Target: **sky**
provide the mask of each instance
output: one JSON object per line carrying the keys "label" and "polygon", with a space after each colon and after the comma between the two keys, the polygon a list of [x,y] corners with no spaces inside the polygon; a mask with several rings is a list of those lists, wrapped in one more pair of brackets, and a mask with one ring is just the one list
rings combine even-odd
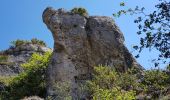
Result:
{"label": "sky", "polygon": [[[81,7],[85,8],[88,12],[90,16],[96,15],[101,16],[108,16],[113,17],[112,14],[117,11],[123,9],[118,4],[124,0],[0,0],[0,50],[4,50],[8,48],[10,46],[10,42],[19,39],[29,40],[33,38],[37,38],[46,42],[48,46],[49,47],[53,48],[53,40],[51,32],[47,29],[46,25],[43,23],[42,18],[42,13],[46,7],[52,7],[56,9],[61,8],[63,8],[67,10],[70,10],[75,7]],[[138,44],[139,42],[139,38],[140,38],[136,33],[138,28],[137,27],[133,20],[135,20],[133,16],[126,15],[119,18],[114,18],[115,21],[118,26],[123,33],[125,38],[125,44],[131,53],[134,55],[136,54],[132,48],[132,46]],[[154,68],[154,64],[150,61],[156,57],[157,57],[158,53],[156,50],[149,52],[149,50],[145,50],[139,55],[141,56],[137,60],[145,69],[149,69]],[[124,1],[126,5],[126,8],[133,8],[137,5],[141,7],[145,7],[149,13],[154,10],[154,5],[159,1],[157,0],[125,0]],[[161,65],[162,68],[165,65]]]}

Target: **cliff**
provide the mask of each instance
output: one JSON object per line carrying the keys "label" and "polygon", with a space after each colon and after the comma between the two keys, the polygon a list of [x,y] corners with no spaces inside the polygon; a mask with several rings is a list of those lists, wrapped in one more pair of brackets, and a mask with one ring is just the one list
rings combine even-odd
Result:
{"label": "cliff", "polygon": [[50,64],[47,70],[47,92],[48,96],[53,96],[54,98],[57,94],[57,89],[55,88],[56,84],[60,82],[63,83],[67,82],[70,86],[71,92],[71,96],[76,100],[80,97],[82,98],[86,98],[86,94],[83,92],[78,90],[80,84],[83,84],[86,80],[91,79],[91,75],[94,66],[101,65],[105,65],[113,67],[121,72],[123,72],[132,67],[136,68],[140,70],[143,69],[136,61],[132,56],[127,49],[124,44],[124,38],[122,33],[112,18],[104,16],[92,16],[86,17],[61,9],[55,10],[52,8],[46,8],[43,14],[43,20],[44,22],[52,33],[54,40],[54,49]]}

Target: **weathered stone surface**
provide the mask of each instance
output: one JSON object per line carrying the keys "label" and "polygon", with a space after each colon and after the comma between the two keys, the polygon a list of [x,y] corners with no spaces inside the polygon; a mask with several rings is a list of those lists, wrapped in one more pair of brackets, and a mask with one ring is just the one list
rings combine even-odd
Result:
{"label": "weathered stone surface", "polygon": [[25,45],[18,46],[16,47],[12,47],[4,51],[1,51],[0,54],[1,55],[9,56],[8,57],[7,61],[3,62],[0,62],[0,76],[11,76],[16,75],[24,70],[20,67],[20,64],[24,63],[30,58],[32,54],[36,52],[39,53],[43,53],[47,51],[51,51],[51,49],[49,48],[34,44],[27,44]]}
{"label": "weathered stone surface", "polygon": [[77,14],[72,14],[62,9],[55,10],[51,8],[47,8],[43,14],[43,21],[51,31],[54,39],[54,49],[51,61],[47,71],[47,89],[48,95],[56,97],[57,93],[55,89],[55,85],[59,82],[66,82],[70,83],[71,94],[73,99],[77,100],[80,96],[83,97],[80,91],[78,91],[79,86],[78,85],[91,77],[91,73],[94,66],[102,64],[102,65],[106,65],[114,67],[120,71],[124,71],[129,68],[134,67],[139,69],[143,69],[135,60],[124,45],[124,38],[122,33],[116,25],[112,18],[104,16],[91,16],[86,18]]}

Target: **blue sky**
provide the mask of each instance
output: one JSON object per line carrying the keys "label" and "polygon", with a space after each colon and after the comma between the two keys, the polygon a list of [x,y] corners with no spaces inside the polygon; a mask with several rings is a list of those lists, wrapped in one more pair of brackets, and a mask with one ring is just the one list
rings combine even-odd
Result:
{"label": "blue sky", "polygon": [[[64,8],[67,10],[69,10],[75,7],[83,7],[87,9],[89,13],[89,15],[93,15],[108,16],[112,17],[113,12],[116,11],[120,10],[121,8],[118,4],[123,0],[1,0],[0,3],[0,50],[3,50],[8,48],[10,44],[11,41],[18,39],[24,39],[29,40],[32,38],[37,38],[43,40],[47,43],[49,47],[53,48],[53,40],[51,32],[49,31],[45,25],[42,20],[42,13],[45,8],[49,6],[50,6],[56,9],[60,8]],[[128,47],[129,51],[135,54],[135,52],[133,52],[132,46],[138,43],[139,43],[139,37],[140,36],[136,35],[137,27],[133,22],[134,17],[130,16],[123,16],[119,18],[114,19],[119,27],[124,34],[125,40],[125,45]],[[149,50],[144,50],[141,55],[137,60],[143,67],[147,69],[154,68],[152,62],[151,64],[151,60],[157,55],[157,53],[154,49],[152,52],[147,51]],[[154,4],[159,1],[157,0],[125,0],[126,6],[127,8],[132,7],[132,8],[136,6],[137,5],[143,7],[144,7],[149,10],[147,11],[149,12],[154,10]]]}

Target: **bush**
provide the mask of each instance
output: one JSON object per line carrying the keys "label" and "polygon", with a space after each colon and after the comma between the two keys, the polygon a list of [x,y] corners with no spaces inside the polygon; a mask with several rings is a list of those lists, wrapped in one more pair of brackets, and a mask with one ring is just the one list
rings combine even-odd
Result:
{"label": "bush", "polygon": [[133,69],[129,69],[129,70],[123,73],[121,73],[110,67],[106,66],[97,66],[99,67],[94,67],[93,78],[87,82],[87,86],[89,91],[92,95],[93,100],[117,100],[131,100],[136,98],[137,96],[142,94],[145,95],[143,99],[147,97],[148,95],[152,98],[150,99],[157,99],[167,95],[166,91],[170,85],[170,76],[165,72],[167,71],[157,70],[150,70],[144,71],[144,73],[143,78],[141,75],[140,80],[134,73]]}
{"label": "bush", "polygon": [[16,47],[30,43],[29,41],[17,39],[18,40],[14,41],[11,42],[12,46]]}
{"label": "bush", "polygon": [[36,44],[42,46],[46,46],[45,42],[41,40],[39,40],[35,38],[34,38],[32,39],[30,40],[32,41],[22,40],[18,39],[14,41],[11,42],[12,46],[13,47],[17,47],[22,45],[31,44]]}
{"label": "bush", "polygon": [[89,91],[93,94],[92,95],[93,100],[124,100],[128,99],[126,100],[131,100],[135,99],[135,91],[131,90],[128,91],[124,90],[119,86],[121,84],[117,84],[120,82],[118,82],[120,77],[119,76],[118,72],[114,71],[116,70],[109,67],[105,66],[106,67],[100,66],[94,68],[93,78],[92,80],[87,82],[87,86],[89,87]]}
{"label": "bush", "polygon": [[[158,69],[154,70],[149,70],[144,72],[144,77],[142,83],[145,87],[146,89],[146,94],[152,94],[150,93],[154,94],[152,96],[152,98],[157,98],[162,95],[161,93],[166,90],[166,88],[170,86],[170,76],[168,76],[166,72],[161,70],[157,70]],[[153,93],[155,92],[157,91],[161,92],[158,94]]]}
{"label": "bush", "polygon": [[49,96],[48,95],[47,100],[72,100],[72,98],[70,94],[71,94],[71,90],[70,83],[68,82],[56,82],[54,88],[52,89],[56,92],[55,93],[53,96]]}
{"label": "bush", "polygon": [[116,84],[124,90],[128,91],[131,90],[135,90],[136,91],[138,87],[142,88],[144,87],[141,87],[140,83],[137,81],[139,80],[136,75],[136,74],[131,73],[132,69],[129,69],[129,70],[123,73],[118,73],[118,79],[116,80]]}
{"label": "bush", "polygon": [[83,16],[87,17],[88,15],[88,13],[86,9],[82,8],[73,8],[71,11],[71,13],[78,14],[82,16]]}
{"label": "bush", "polygon": [[41,97],[45,97],[46,92],[45,91],[45,76],[46,67],[48,66],[50,55],[51,57],[51,52],[47,52],[43,55],[39,55],[41,54],[34,53],[27,63],[23,64],[22,65],[25,71],[12,79],[7,87],[5,92],[1,93],[1,98],[2,96],[4,100],[8,99],[9,100],[18,100],[23,98],[27,96],[32,96],[36,95]]}
{"label": "bush", "polygon": [[39,40],[35,38],[34,38],[32,39],[31,40],[32,45],[33,44],[37,44],[42,46],[46,46],[45,42],[41,40]]}

